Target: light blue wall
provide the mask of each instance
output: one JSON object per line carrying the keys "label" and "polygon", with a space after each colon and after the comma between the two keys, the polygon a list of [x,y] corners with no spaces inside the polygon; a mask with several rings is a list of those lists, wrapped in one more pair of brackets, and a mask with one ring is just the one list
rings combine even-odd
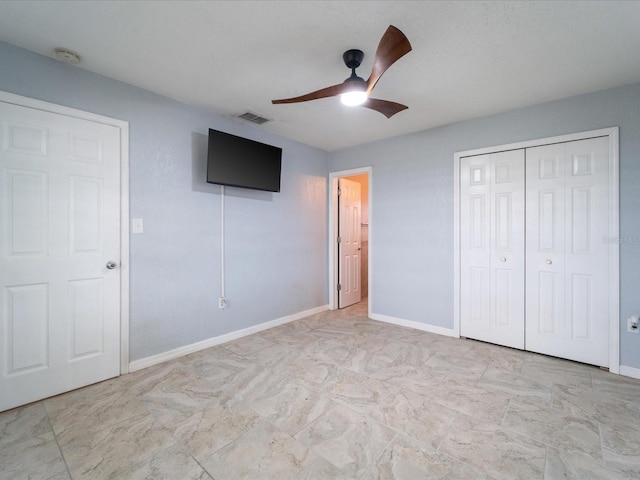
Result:
{"label": "light blue wall", "polygon": [[[640,84],[619,88],[446,126],[327,154],[318,150],[269,134],[260,129],[199,110],[137,88],[75,68],[0,42],[0,90],[48,101],[129,121],[130,127],[131,217],[144,217],[145,234],[131,236],[131,359],[141,358],[327,303],[327,236],[326,172],[373,165],[373,281],[371,286],[374,313],[450,328],[453,324],[453,152],[613,126],[620,126],[620,236],[627,241],[621,245],[621,321],[640,310],[640,217],[637,213],[640,194]],[[231,307],[222,313],[216,308],[219,294],[219,187],[203,183],[207,128],[215,128],[283,147],[283,192],[274,194],[227,188],[227,294]],[[640,369],[640,335],[626,333],[626,323],[621,325],[621,364]]]}
{"label": "light blue wall", "polygon": [[[268,133],[258,127],[203,111],[149,92],[0,42],[0,90],[34,98],[128,121],[130,129],[130,216],[144,218],[144,235],[131,235],[130,342],[131,361],[327,304],[327,153]],[[220,312],[217,305],[220,289],[220,187],[204,182],[208,128],[218,129],[283,148],[282,192],[268,193],[227,187],[225,197],[226,295],[229,301],[229,309]]]}
{"label": "light blue wall", "polygon": [[370,240],[373,261],[372,312],[447,328],[453,328],[453,282],[454,156],[455,152],[614,126],[620,126],[620,237],[625,240],[620,246],[621,314],[621,364],[640,369],[640,335],[626,332],[626,317],[640,312],[640,134],[640,84],[538,105],[510,112],[463,122],[335,152],[329,154],[329,171],[337,171],[371,165],[373,169],[373,236]]}

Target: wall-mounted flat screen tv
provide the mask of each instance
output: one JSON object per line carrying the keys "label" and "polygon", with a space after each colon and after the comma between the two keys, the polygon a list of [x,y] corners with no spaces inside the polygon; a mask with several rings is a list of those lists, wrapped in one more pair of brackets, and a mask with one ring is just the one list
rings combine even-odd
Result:
{"label": "wall-mounted flat screen tv", "polygon": [[253,189],[274,192],[280,191],[282,149],[277,147],[211,129],[209,129],[208,145],[207,182],[216,184]]}

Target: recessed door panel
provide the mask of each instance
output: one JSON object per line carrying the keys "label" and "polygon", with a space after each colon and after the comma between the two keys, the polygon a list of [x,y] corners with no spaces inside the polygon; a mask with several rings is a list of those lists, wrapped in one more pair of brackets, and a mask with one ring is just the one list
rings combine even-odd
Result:
{"label": "recessed door panel", "polygon": [[47,156],[48,136],[47,129],[39,125],[17,124],[8,119],[3,121],[3,140],[2,144],[4,152],[30,155]]}
{"label": "recessed door panel", "polygon": [[490,280],[489,269],[480,267],[471,267],[469,270],[469,306],[468,310],[471,321],[475,323],[485,323],[489,320],[487,319],[490,289],[489,282]]}
{"label": "recessed door panel", "polygon": [[104,350],[104,333],[105,329],[104,322],[104,283],[102,278],[75,280],[69,282],[71,338],[70,360],[76,360],[91,355],[101,354]]}
{"label": "recessed door panel", "polygon": [[103,161],[103,142],[101,138],[97,137],[91,137],[77,133],[72,133],[69,135],[70,149],[70,160],[97,164],[101,164]]}
{"label": "recessed door panel", "polygon": [[521,320],[513,317],[512,299],[516,296],[513,293],[512,288],[513,284],[518,285],[519,282],[514,282],[513,276],[511,270],[497,268],[495,271],[495,291],[502,293],[496,296],[495,307],[495,322],[497,326],[508,326]]}
{"label": "recessed door panel", "polygon": [[570,234],[572,251],[573,254],[588,254],[592,251],[591,244],[592,215],[591,200],[592,191],[590,187],[578,187],[572,189],[571,196],[571,230]]}
{"label": "recessed door panel", "polygon": [[486,206],[487,204],[487,195],[483,194],[479,195],[470,195],[470,213],[472,220],[469,230],[470,240],[470,247],[477,249],[484,249],[488,243],[489,226],[487,216],[488,210]]}
{"label": "recessed door panel", "polygon": [[[538,169],[537,172],[537,178],[542,179],[554,179],[559,177],[560,173],[559,159],[561,154],[559,154],[553,151],[537,156]],[[533,159],[528,159],[529,165],[532,165]]]}
{"label": "recessed door panel", "polygon": [[559,297],[557,293],[559,289],[558,274],[554,272],[540,271],[538,274],[538,290],[537,294],[538,308],[537,310],[538,314],[538,333],[542,335],[552,336],[556,336],[560,334],[560,328],[559,319],[557,314]]}
{"label": "recessed door panel", "polygon": [[101,179],[92,178],[70,177],[70,238],[71,244],[69,250],[73,253],[99,252],[102,245],[101,236],[102,224],[102,207],[103,197],[102,192],[103,188]]}
{"label": "recessed door panel", "polygon": [[512,203],[512,192],[495,194],[495,203],[496,207],[495,212],[495,227],[496,251],[508,251],[512,249],[513,219],[512,214],[513,210]]}
{"label": "recessed door panel", "polygon": [[495,184],[504,183],[509,183],[513,181],[512,174],[511,175],[512,170],[512,166],[508,163],[496,163],[494,171],[495,171]]}
{"label": "recessed door panel", "polygon": [[6,248],[8,256],[46,256],[48,252],[47,246],[49,223],[48,213],[49,209],[48,174],[45,172],[5,169],[6,214],[4,225]]}
{"label": "recessed door panel", "polygon": [[571,160],[572,172],[572,176],[593,175],[594,173],[594,160],[593,156],[590,152],[586,153],[577,154],[573,155]]}
{"label": "recessed door panel", "polygon": [[469,182],[467,183],[471,186],[484,186],[486,183],[486,175],[487,165],[471,165],[470,168]]}
{"label": "recessed door panel", "polygon": [[562,235],[559,219],[562,215],[558,201],[559,194],[558,190],[552,189],[540,190],[538,208],[538,234],[539,238],[537,243],[539,252],[552,252],[556,251],[558,242]]}
{"label": "recessed door panel", "polygon": [[49,290],[47,284],[34,284],[30,285],[5,286],[5,299],[6,310],[3,314],[6,344],[6,376],[13,376],[19,374],[25,374],[31,371],[47,368],[49,364]]}
{"label": "recessed door panel", "polygon": [[346,295],[359,291],[360,287],[360,279],[358,273],[360,270],[360,259],[359,255],[355,254],[349,256],[345,256],[342,266],[342,271],[344,282],[341,286],[341,292]]}
{"label": "recessed door panel", "polygon": [[594,294],[592,290],[592,275],[574,274],[571,277],[571,308],[570,312],[571,332],[571,337],[573,341],[585,341],[589,342],[594,341],[593,334],[592,316],[593,308],[592,301]]}

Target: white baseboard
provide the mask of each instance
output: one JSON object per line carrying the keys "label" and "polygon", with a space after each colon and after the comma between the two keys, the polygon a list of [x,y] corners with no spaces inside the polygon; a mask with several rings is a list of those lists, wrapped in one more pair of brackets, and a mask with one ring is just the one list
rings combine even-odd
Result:
{"label": "white baseboard", "polygon": [[371,319],[414,329],[451,337],[459,338],[459,335],[454,330],[422,323],[414,321],[402,319],[394,317],[372,313],[370,317]]}
{"label": "white baseboard", "polygon": [[168,361],[215,346],[272,328],[294,321],[328,310],[328,304],[315,308],[266,322],[243,329],[231,332],[165,352],[129,362],[129,373],[133,372]]}
{"label": "white baseboard", "polygon": [[[165,352],[130,362],[129,367],[130,373],[212,347],[291,322],[328,310],[329,304],[318,307],[243,329],[231,332]],[[454,330],[422,323],[379,314],[371,314],[371,319],[436,334],[457,338],[459,337]],[[628,366],[620,365],[620,375],[640,379],[640,369]]]}
{"label": "white baseboard", "polygon": [[621,364],[619,368],[620,370],[620,375],[622,375],[638,379],[640,379],[640,369],[632,367],[622,365]]}

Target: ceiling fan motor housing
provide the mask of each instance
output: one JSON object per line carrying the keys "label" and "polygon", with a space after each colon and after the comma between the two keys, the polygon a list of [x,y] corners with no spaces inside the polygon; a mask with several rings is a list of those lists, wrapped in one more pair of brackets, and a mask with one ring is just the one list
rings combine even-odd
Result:
{"label": "ceiling fan motor housing", "polygon": [[352,70],[352,72],[349,78],[345,79],[344,83],[351,82],[355,82],[350,84],[354,90],[362,90],[362,91],[366,90],[366,83],[364,79],[358,76],[355,71],[360,65],[364,57],[364,53],[360,50],[354,49],[346,51],[343,55],[343,59],[346,66]]}
{"label": "ceiling fan motor housing", "polygon": [[364,57],[364,53],[360,50],[356,49],[352,49],[347,51],[343,55],[343,60],[347,67],[351,69],[355,69],[359,67]]}

